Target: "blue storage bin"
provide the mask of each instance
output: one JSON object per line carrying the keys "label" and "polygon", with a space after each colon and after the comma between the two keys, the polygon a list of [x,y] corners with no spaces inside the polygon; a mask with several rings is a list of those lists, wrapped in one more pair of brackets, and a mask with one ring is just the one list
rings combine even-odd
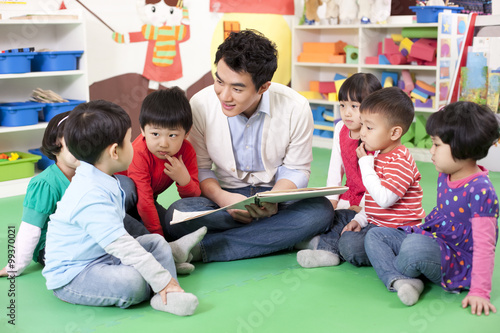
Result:
{"label": "blue storage bin", "polygon": [[26,73],[31,71],[31,59],[33,59],[37,52],[24,52],[22,53],[0,53],[0,74]]}
{"label": "blue storage bin", "polygon": [[42,121],[46,121],[47,122],[51,120],[56,115],[64,112],[73,110],[76,106],[87,101],[83,100],[68,100],[68,102],[58,103],[45,103],[45,105],[43,109],[43,117]]}
{"label": "blue storage bin", "polygon": [[31,149],[27,151],[32,154],[41,156],[41,158],[37,163],[37,168],[40,170],[44,170],[51,165],[55,163],[55,161],[50,159],[42,153],[40,149]]}
{"label": "blue storage bin", "polygon": [[9,127],[22,126],[33,125],[38,123],[38,112],[43,110],[44,103],[28,102],[17,102],[15,103],[4,103],[0,104],[0,125]]}
{"label": "blue storage bin", "polygon": [[459,13],[465,8],[461,7],[437,6],[410,6],[409,8],[416,13],[417,23],[433,23],[438,22],[439,13],[447,9],[452,11],[452,13]]}
{"label": "blue storage bin", "polygon": [[38,52],[33,59],[31,67],[32,71],[53,71],[76,70],[78,67],[78,60],[84,52],[82,51],[51,51],[49,52]]}

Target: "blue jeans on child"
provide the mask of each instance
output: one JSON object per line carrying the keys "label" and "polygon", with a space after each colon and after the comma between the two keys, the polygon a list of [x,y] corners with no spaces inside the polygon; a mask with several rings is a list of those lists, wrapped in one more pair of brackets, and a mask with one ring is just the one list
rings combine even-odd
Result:
{"label": "blue jeans on child", "polygon": [[[304,240],[326,231],[330,228],[333,217],[333,208],[327,198],[320,197],[282,203],[278,204],[278,213],[270,217],[254,220],[250,224],[245,224],[235,221],[227,211],[220,211],[207,216],[181,223],[170,225],[174,209],[181,211],[196,211],[211,210],[219,208],[213,201],[203,197],[179,199],[170,206],[164,218],[160,217],[167,240],[174,240],[194,231],[203,226],[207,226],[209,232],[200,243],[203,262],[226,261],[256,257],[288,249],[292,249],[294,245]],[[242,188],[225,190],[234,193],[239,193],[248,197],[260,192],[270,190],[270,188],[249,186]]]}
{"label": "blue jeans on child", "polygon": [[438,243],[433,239],[427,236],[419,234],[407,234],[403,231],[398,229],[382,227],[372,229],[366,236],[365,241],[365,248],[371,263],[380,279],[390,291],[394,291],[392,286],[395,280],[403,279],[416,278],[423,275],[431,281],[437,284],[441,283],[441,252]]}
{"label": "blue jeans on child", "polygon": [[[151,298],[152,294],[152,290],[148,284],[137,270],[131,266],[123,265],[119,259],[107,253],[90,264],[69,283],[66,285],[53,291],[58,298],[66,302],[74,304],[94,306],[117,306],[122,308],[126,308],[132,305],[140,303]],[[145,250],[151,253],[154,257],[165,269],[169,271],[173,278],[177,279],[175,265],[170,247],[166,241],[160,235],[152,234],[137,237],[136,239]]]}

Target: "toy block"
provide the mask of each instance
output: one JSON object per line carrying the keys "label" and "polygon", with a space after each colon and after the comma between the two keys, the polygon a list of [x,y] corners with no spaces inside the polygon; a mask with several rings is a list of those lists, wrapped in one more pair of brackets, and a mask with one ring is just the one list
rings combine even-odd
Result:
{"label": "toy block", "polygon": [[321,94],[319,92],[313,91],[299,91],[299,95],[300,94],[306,98],[310,100],[311,99],[322,99]]}
{"label": "toy block", "polygon": [[320,81],[318,85],[318,91],[322,94],[327,94],[332,92],[336,92],[335,82],[333,81]]}
{"label": "toy block", "polygon": [[414,103],[416,108],[417,107],[432,108],[433,106],[433,100],[429,98],[426,102],[423,102],[417,99]]}
{"label": "toy block", "polygon": [[418,100],[419,100],[423,103],[425,103],[429,97],[430,96],[422,92],[416,88],[414,89],[413,89],[410,95],[412,97]]}
{"label": "toy block", "polygon": [[437,46],[431,41],[433,40],[425,39],[419,39],[412,45],[410,53],[409,53],[412,57],[420,59],[431,62],[435,60],[436,56],[436,52]]}
{"label": "toy block", "polygon": [[346,54],[338,54],[336,55],[330,55],[328,63],[346,63]]}
{"label": "toy block", "polygon": [[400,79],[398,82],[398,86],[397,84],[398,88],[399,88],[404,91],[405,85],[404,81]]}
{"label": "toy block", "polygon": [[325,63],[331,62],[330,61],[330,59],[332,55],[328,53],[310,53],[302,52],[298,57],[298,61],[301,62]]}
{"label": "toy block", "polygon": [[435,96],[436,88],[437,87],[428,84],[422,81],[418,80],[417,80],[415,84],[416,88],[421,91],[425,93],[430,96]]}
{"label": "toy block", "polygon": [[323,121],[315,121],[314,124],[314,128],[317,129],[329,131],[332,131],[332,133],[334,129],[333,122],[324,121],[324,118]]}
{"label": "toy block", "polygon": [[412,77],[409,71],[407,70],[402,70],[401,75],[401,81],[405,82],[404,83],[404,88],[402,88],[404,91],[409,93],[410,92],[414,89],[414,85]]}
{"label": "toy block", "polygon": [[334,101],[332,102],[338,101],[338,95],[335,91],[335,93],[329,93],[328,96],[328,101]]}
{"label": "toy block", "polygon": [[347,79],[347,76],[346,76],[336,73],[334,76],[333,81],[343,80]]}
{"label": "toy block", "polygon": [[398,45],[390,38],[384,38],[383,45],[383,54],[387,55],[388,54],[395,54],[400,53]]}
{"label": "toy block", "polygon": [[240,30],[240,23],[237,21],[224,21],[223,23],[224,35],[224,39],[225,39],[229,36],[231,32],[239,32]]}
{"label": "toy block", "polygon": [[345,81],[347,79],[343,79],[341,80],[337,80],[335,81],[336,91],[339,92],[342,85]]}
{"label": "toy block", "polygon": [[330,110],[326,110],[323,114],[323,117],[326,121],[333,122],[335,121],[334,112]]}
{"label": "toy block", "polygon": [[365,64],[378,64],[378,61],[379,57],[377,56],[369,56],[365,58]]}
{"label": "toy block", "polygon": [[400,43],[404,38],[401,34],[391,34],[391,36],[392,40],[396,43]]}
{"label": "toy block", "polygon": [[422,59],[415,58],[409,55],[407,56],[408,62],[412,65],[424,65],[425,61],[421,60]]}
{"label": "toy block", "polygon": [[351,45],[347,45],[344,49],[344,50],[346,54],[346,63],[349,64],[357,64],[358,62],[358,55],[359,51],[358,47],[353,46]]}
{"label": "toy block", "polygon": [[393,65],[400,65],[408,63],[407,57],[404,56],[400,53],[396,53],[394,54],[386,55],[388,58],[389,62]]}
{"label": "toy block", "polygon": [[394,82],[392,77],[388,76],[387,76],[383,82],[383,88],[392,87],[394,86]]}
{"label": "toy block", "polygon": [[426,123],[426,119],[423,115],[419,115],[415,117],[415,138],[414,142],[418,142],[425,138],[427,134],[425,129]]}
{"label": "toy block", "polygon": [[315,123],[317,122],[324,121],[323,114],[325,112],[326,108],[322,106],[318,106],[311,109],[313,115],[313,119]]}
{"label": "toy block", "polygon": [[309,90],[312,91],[319,92],[319,81],[310,81],[309,84]]}
{"label": "toy block", "polygon": [[399,47],[399,51],[402,55],[407,56],[411,53],[412,46],[414,43],[408,38],[404,38],[400,43]]}
{"label": "toy block", "polygon": [[436,66],[437,64],[437,58],[436,58],[432,61],[424,61],[423,65],[426,66]]}
{"label": "toy block", "polygon": [[377,45],[377,55],[379,55],[383,54],[383,43],[381,42],[380,41]]}
{"label": "toy block", "polygon": [[389,76],[392,80],[392,85],[390,86],[397,86],[398,84],[398,73],[396,72],[390,72],[384,71],[383,73],[382,71],[381,81],[380,81],[384,87],[385,85],[386,80]]}
{"label": "toy block", "polygon": [[333,42],[329,43],[325,42],[304,42],[303,45],[303,52],[308,53],[324,53],[339,54],[343,54],[344,52],[344,48],[348,44],[342,41],[337,41],[339,42]]}
{"label": "toy block", "polygon": [[390,63],[386,56],[384,55],[379,55],[378,58],[378,63],[381,65],[390,65]]}

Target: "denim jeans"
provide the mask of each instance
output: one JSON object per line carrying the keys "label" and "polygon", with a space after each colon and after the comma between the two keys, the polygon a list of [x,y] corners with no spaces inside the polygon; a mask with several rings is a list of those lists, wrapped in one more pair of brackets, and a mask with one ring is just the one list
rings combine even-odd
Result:
{"label": "denim jeans", "polygon": [[132,179],[126,176],[120,175],[116,175],[116,179],[117,178],[125,194],[125,208],[126,214],[123,221],[124,222],[124,226],[128,233],[135,238],[142,235],[149,234],[149,232],[146,228],[141,220],[136,208],[137,202],[137,193],[135,184]]}
{"label": "denim jeans", "polygon": [[379,228],[375,225],[369,223],[366,227],[362,228],[360,232],[347,231],[343,233],[339,241],[338,245],[340,254],[342,259],[358,267],[363,266],[370,266],[371,264],[365,250],[365,239],[366,235],[370,230],[374,228]]}
{"label": "denim jeans", "polygon": [[[66,285],[53,291],[58,298],[66,302],[74,304],[94,306],[117,306],[122,308],[126,308],[132,305],[137,304],[150,299],[152,290],[148,284],[137,270],[131,266],[122,264],[120,260],[112,255],[107,254],[92,262],[69,283]],[[176,279],[176,271],[174,262],[170,247],[166,241],[161,236],[151,234],[138,237],[137,240],[144,249],[152,254],[157,261]]]}
{"label": "denim jeans", "polygon": [[366,252],[378,276],[390,291],[394,291],[392,284],[396,280],[403,279],[416,278],[423,275],[436,284],[440,284],[441,280],[441,252],[438,243],[433,239],[427,236],[419,234],[411,234],[407,235],[404,231],[397,229],[381,227],[370,230],[366,236],[365,241]]}
{"label": "denim jeans", "polygon": [[334,217],[331,229],[325,233],[319,235],[319,242],[317,248],[319,250],[323,250],[331,252],[339,255],[339,248],[338,244],[341,237],[341,233],[343,229],[354,217],[356,213],[355,211],[347,209],[339,209],[334,211]]}
{"label": "denim jeans", "polygon": [[[254,220],[247,225],[234,220],[227,211],[220,211],[207,216],[181,223],[170,225],[174,209],[181,211],[198,211],[215,209],[219,208],[215,203],[204,197],[187,198],[176,201],[170,206],[162,223],[164,234],[169,236],[168,240],[176,239],[203,226],[207,226],[208,232],[200,244],[203,261],[207,262],[218,261],[228,261],[256,257],[287,249],[292,249],[294,245],[304,240],[326,231],[330,228],[333,217],[333,209],[328,199],[321,197],[281,203],[278,206],[278,213],[270,217]],[[226,190],[231,192],[251,196],[259,192],[269,190],[268,188],[249,187]]]}

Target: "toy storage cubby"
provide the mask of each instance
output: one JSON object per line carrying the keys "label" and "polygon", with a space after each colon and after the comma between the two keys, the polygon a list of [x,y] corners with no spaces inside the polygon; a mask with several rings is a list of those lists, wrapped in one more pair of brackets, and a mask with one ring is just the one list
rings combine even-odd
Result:
{"label": "toy storage cubby", "polygon": [[[84,51],[78,62],[78,68],[74,70],[29,72],[16,74],[0,74],[0,103],[7,103],[28,101],[34,88],[50,89],[66,99],[89,100],[89,89],[87,75],[87,56],[85,23],[80,13],[77,19],[60,19],[56,17],[50,18],[8,19],[13,16],[25,15],[27,13],[8,13],[2,12],[2,18],[0,22],[0,50],[4,50],[28,47],[61,51],[80,50]],[[44,131],[47,125],[45,121],[33,125],[13,127],[0,126],[0,152],[15,151],[27,152],[31,149],[40,147]],[[0,182],[0,198],[5,197],[24,194],[30,178],[25,178]]]}

